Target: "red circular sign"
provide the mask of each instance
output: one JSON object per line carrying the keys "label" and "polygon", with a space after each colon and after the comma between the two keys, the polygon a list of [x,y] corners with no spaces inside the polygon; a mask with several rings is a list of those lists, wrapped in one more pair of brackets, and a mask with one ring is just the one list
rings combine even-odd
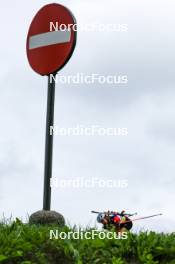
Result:
{"label": "red circular sign", "polygon": [[67,62],[71,56],[75,47],[76,41],[76,31],[72,28],[76,23],[75,19],[71,12],[65,7],[59,4],[48,4],[41,8],[35,16],[31,24],[28,32],[26,48],[27,50],[27,55],[29,63],[33,70],[42,75],[48,75],[52,73],[55,73],[63,67]]}

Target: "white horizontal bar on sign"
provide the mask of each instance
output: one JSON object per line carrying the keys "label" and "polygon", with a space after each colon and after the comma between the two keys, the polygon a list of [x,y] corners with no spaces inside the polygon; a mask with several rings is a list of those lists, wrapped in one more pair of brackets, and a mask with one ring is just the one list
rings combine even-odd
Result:
{"label": "white horizontal bar on sign", "polygon": [[65,30],[67,31],[53,31],[40,34],[34,35],[29,38],[29,48],[30,50],[33,49],[46,46],[63,43],[66,43],[70,41],[71,35],[71,31],[69,30]]}

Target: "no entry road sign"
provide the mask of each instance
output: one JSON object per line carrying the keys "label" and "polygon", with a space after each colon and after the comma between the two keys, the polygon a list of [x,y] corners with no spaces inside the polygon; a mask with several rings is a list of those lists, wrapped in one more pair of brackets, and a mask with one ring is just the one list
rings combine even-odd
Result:
{"label": "no entry road sign", "polygon": [[[26,50],[27,48],[27,55],[29,63],[33,70],[42,75],[48,75],[52,73],[55,73],[63,67],[67,62],[71,56],[75,47],[76,41],[76,31],[68,25],[75,25],[76,21],[73,15],[70,10],[63,6],[59,4],[53,3],[55,4],[48,4],[41,8],[35,16],[31,24],[28,32]],[[56,31],[54,26],[51,31],[51,25],[59,25],[64,25],[67,26]]]}
{"label": "no entry road sign", "polygon": [[[45,155],[44,172],[44,182],[43,205],[43,210],[50,210],[51,200],[51,190],[50,181],[52,177],[52,164],[53,142],[53,134],[50,134],[50,127],[54,127],[54,111],[55,89],[55,79],[53,78],[51,83],[50,81],[51,73],[55,76],[58,71],[65,65],[71,56],[74,50],[76,42],[76,33],[75,29],[76,23],[75,19],[71,12],[65,7],[59,4],[49,4],[40,9],[34,18],[30,26],[27,37],[27,42],[26,47],[28,60],[32,69],[41,75],[48,75],[48,87],[47,104],[46,127]],[[61,27],[62,24],[65,27]]]}

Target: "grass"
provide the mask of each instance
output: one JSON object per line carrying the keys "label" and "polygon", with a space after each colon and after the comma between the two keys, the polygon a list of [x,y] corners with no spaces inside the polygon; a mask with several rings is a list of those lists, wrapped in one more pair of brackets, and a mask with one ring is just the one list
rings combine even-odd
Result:
{"label": "grass", "polygon": [[[141,263],[146,264],[159,264],[157,263],[175,264],[175,233],[168,234],[151,232],[141,232],[138,234],[129,233],[127,240],[117,239],[99,239],[97,236],[94,240],[90,239],[50,239],[50,230],[58,230],[58,226],[48,226],[50,225],[40,226],[24,224],[19,220],[17,220],[9,224],[1,223],[0,226],[0,263],[7,264],[13,264],[17,263],[22,264],[97,264],[137,264]],[[59,232],[63,231],[67,233],[70,231],[75,231],[76,227],[71,228],[69,227],[59,228]],[[90,231],[90,229],[86,229],[84,231]]]}

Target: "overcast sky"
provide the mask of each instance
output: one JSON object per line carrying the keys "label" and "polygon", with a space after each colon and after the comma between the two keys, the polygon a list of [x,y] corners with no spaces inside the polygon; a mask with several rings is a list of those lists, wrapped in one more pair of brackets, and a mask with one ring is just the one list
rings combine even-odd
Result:
{"label": "overcast sky", "polygon": [[[137,212],[142,216],[163,212],[163,216],[135,223],[135,230],[142,228],[159,231],[174,231],[175,226],[173,205],[174,201],[175,143],[175,94],[174,83],[175,55],[174,51],[175,43],[175,19],[174,12],[175,4],[173,0],[161,0],[127,1],[105,0],[85,1],[77,0],[73,1],[58,1],[71,9],[75,16],[78,24],[93,23],[103,23],[128,24],[128,32],[78,32],[77,46],[73,55],[69,62],[58,74],[69,75],[79,72],[86,74],[98,73],[108,75],[128,75],[128,84],[123,86],[111,85],[87,85],[83,84],[75,85],[56,84],[55,111],[55,124],[60,127],[69,127],[98,125],[102,127],[128,127],[128,136],[96,136],[92,137],[84,136],[55,136],[54,141],[53,170],[53,176],[62,179],[74,179],[78,177],[122,180],[126,179],[128,183],[128,188],[57,188],[52,191],[52,209],[62,213],[70,223],[95,225],[96,217],[89,212],[93,210],[120,210],[124,209],[130,212]],[[28,29],[33,17],[41,7],[49,2],[40,0],[23,1],[2,1],[0,18],[1,32],[1,43],[0,56],[1,60],[0,83],[1,90],[0,103],[0,120],[1,126],[0,149],[0,216],[25,218],[30,214],[42,208],[44,156],[45,128],[47,89],[47,77],[43,77],[35,73],[30,67],[27,60],[25,47]]]}

